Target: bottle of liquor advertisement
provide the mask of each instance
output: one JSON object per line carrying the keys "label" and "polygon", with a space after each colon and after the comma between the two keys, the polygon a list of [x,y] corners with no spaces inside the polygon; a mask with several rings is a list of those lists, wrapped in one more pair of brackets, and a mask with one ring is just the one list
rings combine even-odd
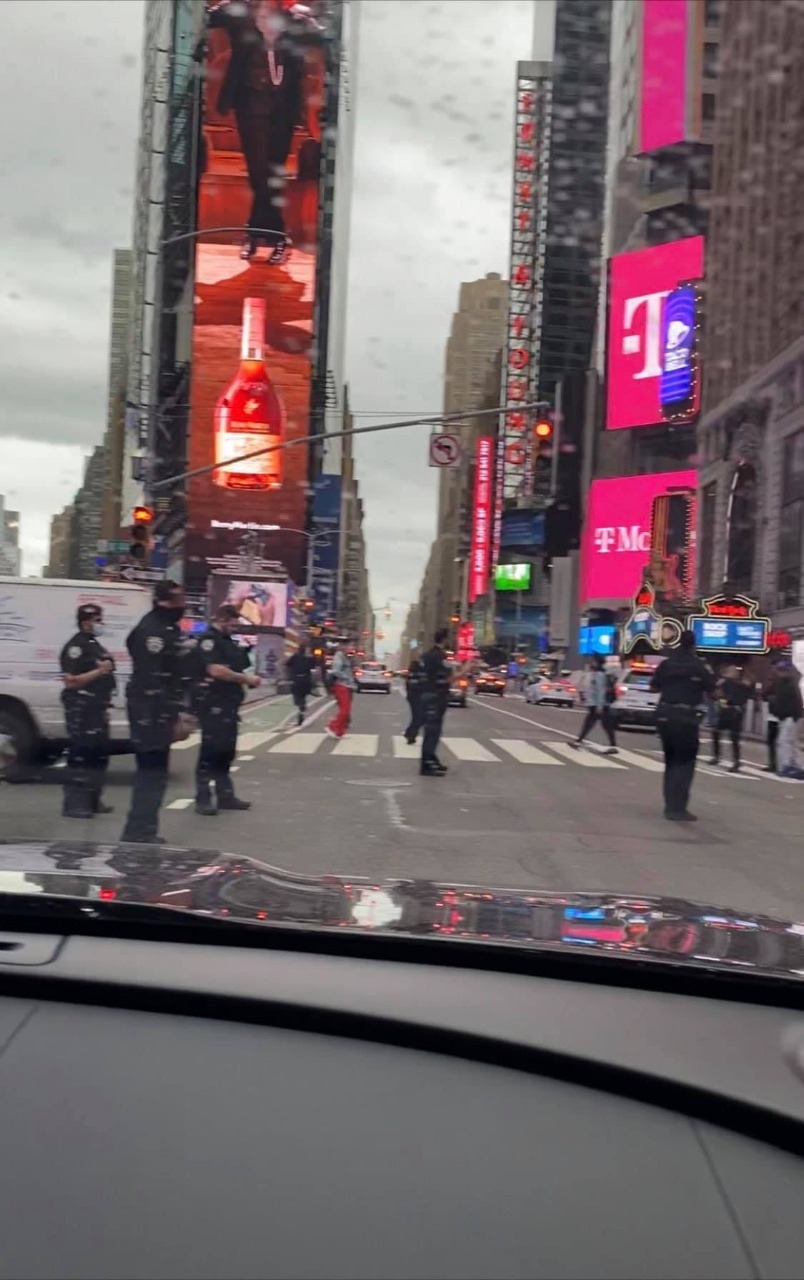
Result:
{"label": "bottle of liquor advertisement", "polygon": [[218,401],[215,410],[215,460],[217,467],[213,474],[215,484],[228,490],[263,491],[280,488],[282,483],[283,452],[279,449],[247,457],[273,444],[279,444],[284,437],[286,417],[284,404],[267,371],[264,357],[266,313],[266,299],[247,297],[243,303],[240,365],[233,380]]}

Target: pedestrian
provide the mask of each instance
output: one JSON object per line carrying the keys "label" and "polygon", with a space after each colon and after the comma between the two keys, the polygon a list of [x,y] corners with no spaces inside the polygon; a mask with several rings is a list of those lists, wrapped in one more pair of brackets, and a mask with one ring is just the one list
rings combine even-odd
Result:
{"label": "pedestrian", "polygon": [[451,666],[446,662],[444,646],[449,634],[445,627],[435,633],[433,646],[423,656],[421,665],[424,682],[420,701],[422,722],[424,727],[420,767],[420,774],[427,776],[443,776],[448,768],[438,760],[437,751],[448,703],[452,676]]}
{"label": "pedestrian", "polygon": [[614,678],[609,676],[605,669],[605,660],[603,655],[593,655],[587,690],[587,709],[578,739],[570,743],[576,750],[581,747],[593,726],[599,720],[609,742],[604,754],[609,755],[617,754],[616,740],[611,711],[611,706],[616,695]]}
{"label": "pedestrian", "polygon": [[740,753],[740,746],[746,706],[750,695],[750,688],[743,678],[738,667],[732,664],[727,667],[715,690],[716,717],[711,732],[713,751],[709,764],[718,765],[720,758],[721,733],[726,732],[730,735],[732,750],[732,759],[731,772],[739,771],[741,762]]}
{"label": "pedestrian", "polygon": [[126,691],[131,740],[135,756],[136,769],[129,810],[121,840],[133,843],[165,843],[158,833],[158,815],[168,781],[170,746],[188,734],[182,714],[186,707],[193,671],[190,659],[193,649],[183,638],[180,623],[184,610],[184,590],[172,580],[162,580],[154,589],[153,606],[127,637],[126,645],[132,660],[132,672]]}
{"label": "pedestrian", "polygon": [[804,776],[800,763],[798,738],[799,726],[804,710],[800,685],[799,673],[790,661],[785,661],[780,667],[775,687],[775,710],[779,720],[777,748],[778,752],[778,773],[780,777],[800,781]]}
{"label": "pedestrian", "polygon": [[763,699],[767,705],[766,742],[768,763],[763,767],[763,771],[776,774],[778,770],[777,755],[777,745],[779,730],[779,719],[776,709],[776,685],[779,675],[779,669],[778,664],[774,662],[769,679],[763,690]]}
{"label": "pedestrian", "polygon": [[64,687],[61,697],[64,709],[68,746],[63,797],[63,817],[88,818],[112,812],[112,807],[103,803],[101,797],[109,756],[109,707],[116,687],[114,659],[99,641],[103,631],[103,614],[99,605],[88,603],[77,609],[77,630],[61,651],[60,662]]}
{"label": "pedestrian", "polygon": [[421,663],[418,658],[412,658],[405,681],[406,695],[410,711],[410,721],[403,735],[408,743],[412,745],[416,742],[422,723],[422,696],[425,684],[425,680]]}
{"label": "pedestrian", "polygon": [[196,812],[203,816],[215,816],[222,810],[249,810],[251,804],[235,795],[230,770],[235,759],[240,709],[247,688],[260,687],[260,676],[246,671],[251,662],[248,650],[237,644],[233,636],[239,625],[239,613],[236,606],[224,604],[218,610],[213,624],[198,643],[198,673],[200,680],[195,693],[194,706],[201,730],[201,742],[196,770]]}
{"label": "pedestrian", "polygon": [[336,714],[326,727],[326,732],[330,737],[341,739],[347,731],[351,722],[351,713],[355,682],[350,662],[343,644],[339,642],[334,653],[329,675],[329,687],[337,706]]}
{"label": "pedestrian", "polygon": [[697,819],[687,808],[699,747],[700,720],[703,714],[702,703],[706,695],[715,692],[715,677],[697,655],[694,632],[686,630],[681,633],[678,649],[658,665],[651,682],[651,689],[661,695],[657,709],[657,724],[663,748],[665,765],[663,782],[664,802],[664,815],[668,820],[689,822]]}
{"label": "pedestrian", "polygon": [[313,675],[315,668],[315,662],[308,652],[306,644],[302,641],[286,663],[286,670],[291,683],[291,695],[297,711],[297,726],[302,725],[306,711],[307,699],[313,691]]}

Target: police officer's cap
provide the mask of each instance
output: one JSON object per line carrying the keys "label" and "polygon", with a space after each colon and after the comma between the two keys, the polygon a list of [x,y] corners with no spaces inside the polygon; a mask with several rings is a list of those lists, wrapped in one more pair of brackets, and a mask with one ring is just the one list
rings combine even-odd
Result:
{"label": "police officer's cap", "polygon": [[86,621],[99,619],[102,615],[102,611],[101,607],[95,604],[86,604],[79,607],[77,611],[77,621],[79,625]]}

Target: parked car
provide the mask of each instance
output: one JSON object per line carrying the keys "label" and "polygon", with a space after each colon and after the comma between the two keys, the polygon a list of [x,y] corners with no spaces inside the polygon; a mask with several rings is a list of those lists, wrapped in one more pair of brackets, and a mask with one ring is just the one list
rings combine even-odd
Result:
{"label": "parked car", "polygon": [[364,662],[355,668],[354,673],[356,688],[356,692],[375,691],[390,694],[392,686],[392,672],[380,662],[371,660]]}
{"label": "parked car", "polygon": [[537,674],[528,685],[525,691],[525,698],[527,702],[535,704],[549,704],[566,707],[572,707],[578,704],[578,689],[570,680],[563,677],[551,678]]}

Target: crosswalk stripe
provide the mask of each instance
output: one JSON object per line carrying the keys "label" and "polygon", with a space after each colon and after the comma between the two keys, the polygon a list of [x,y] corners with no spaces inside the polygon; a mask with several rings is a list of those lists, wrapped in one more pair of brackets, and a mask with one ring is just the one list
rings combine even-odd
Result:
{"label": "crosswalk stripe", "polygon": [[180,798],[168,803],[166,807],[169,810],[186,810],[194,804],[194,800],[191,798]]}
{"label": "crosswalk stripe", "polygon": [[619,747],[616,761],[626,763],[651,772],[663,772],[663,764],[649,756],[635,752]]}
{"label": "crosswalk stripe", "polygon": [[442,738],[443,745],[460,761],[479,762],[489,762],[500,763],[499,759],[473,738]]}
{"label": "crosswalk stripe", "polygon": [[248,753],[270,741],[277,736],[277,732],[273,730],[271,731],[254,731],[245,733],[240,735],[238,741],[238,754]]}
{"label": "crosswalk stripe", "polygon": [[541,751],[530,743],[524,740],[512,739],[491,739],[494,745],[506,752],[519,762],[525,764],[551,765],[562,766],[563,762]]}
{"label": "crosswalk stripe", "polygon": [[269,748],[269,753],[311,755],[316,751],[323,741],[326,735],[322,733],[302,733],[295,736],[282,739]]}
{"label": "crosswalk stripe", "polygon": [[609,757],[605,757],[583,748],[575,750],[568,742],[560,741],[547,741],[542,744],[567,759],[584,767],[595,768],[622,768]]}
{"label": "crosswalk stripe", "polygon": [[372,757],[377,754],[379,739],[378,734],[356,734],[348,735],[336,744],[331,754],[334,755]]}
{"label": "crosswalk stripe", "polygon": [[395,737],[393,740],[393,753],[395,758],[408,759],[418,759],[421,749],[419,742],[411,744],[401,738]]}

